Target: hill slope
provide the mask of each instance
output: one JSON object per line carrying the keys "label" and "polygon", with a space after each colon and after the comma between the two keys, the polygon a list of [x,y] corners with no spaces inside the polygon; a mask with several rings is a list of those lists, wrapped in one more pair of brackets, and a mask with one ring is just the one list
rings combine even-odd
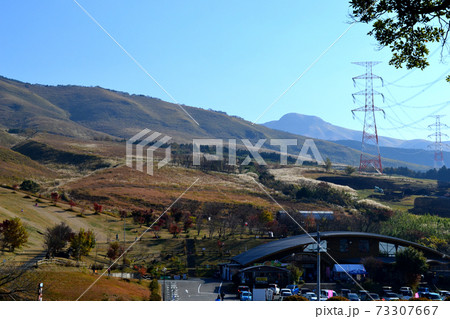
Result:
{"label": "hill slope", "polygon": [[[292,154],[297,155],[302,147],[305,137],[268,128],[261,125],[256,125],[237,117],[229,116],[225,113],[185,106],[186,110],[198,121],[200,125],[195,124],[177,105],[153,98],[140,95],[132,95],[96,87],[34,85],[0,77],[0,125],[10,129],[25,129],[30,128],[37,131],[88,139],[114,136],[126,139],[145,128],[161,132],[172,137],[174,142],[191,143],[193,138],[250,139],[254,143],[261,139],[298,139],[299,146],[289,148]],[[324,160],[327,156],[332,162],[354,165],[359,164],[359,151],[338,144],[316,139],[316,144]],[[418,169],[417,165],[410,165],[387,160],[390,166],[408,166],[413,169]],[[263,146],[280,151],[278,146],[271,146],[268,141]]]}
{"label": "hill slope", "polygon": [[[344,140],[361,141],[362,134],[361,131],[353,130],[331,124],[318,117],[299,114],[297,113],[287,113],[278,120],[265,123],[263,125],[273,129],[276,129],[296,134],[332,141]],[[407,140],[402,140],[383,136],[379,136],[379,142],[380,146],[397,148],[418,149],[426,149],[430,143],[429,141],[421,139]]]}
{"label": "hill slope", "polygon": [[[384,157],[391,158],[395,158],[401,161],[413,161],[419,165],[434,166],[434,152],[420,149],[403,149],[388,147],[380,147],[380,152]],[[344,141],[336,141],[336,143],[350,147],[356,149],[361,149],[361,141],[342,140]],[[450,152],[443,152],[445,160],[450,158]],[[370,145],[366,147],[369,149],[375,150],[375,146]]]}

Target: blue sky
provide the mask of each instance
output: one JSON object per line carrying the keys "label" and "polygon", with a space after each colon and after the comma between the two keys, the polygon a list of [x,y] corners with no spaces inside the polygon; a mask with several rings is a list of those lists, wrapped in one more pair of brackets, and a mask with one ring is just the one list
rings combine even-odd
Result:
{"label": "blue sky", "polygon": [[[328,0],[324,1],[274,0],[217,1],[205,0],[177,1],[147,1],[79,0],[80,4],[131,54],[140,62],[179,103],[222,111],[254,121],[348,26],[348,1]],[[96,25],[86,15],[72,0],[17,1],[0,2],[0,75],[26,82],[54,85],[67,84],[98,86],[132,93],[143,94],[171,101],[169,97]],[[361,131],[363,118],[352,120],[351,109],[360,106],[353,103],[351,94],[362,88],[353,88],[352,77],[364,73],[364,68],[350,64],[354,61],[382,61],[374,69],[374,73],[381,76],[388,82],[399,81],[378,90],[386,95],[385,104],[380,97],[376,99],[376,106],[386,107],[386,121],[380,114],[377,118],[379,134],[403,139],[424,138],[433,131],[424,130],[433,119],[420,120],[430,114],[449,114],[450,105],[427,106],[450,101],[450,84],[445,83],[443,74],[450,74],[449,59],[440,64],[439,45],[432,48],[431,66],[424,71],[397,69],[388,65],[390,54],[388,49],[379,50],[374,40],[367,35],[369,26],[357,23],[341,39],[295,86],[257,122],[262,123],[279,118],[286,113],[293,112],[318,116],[331,123]],[[421,85],[443,78],[429,87]],[[391,105],[405,100],[404,105]],[[450,124],[450,117],[442,119]],[[398,129],[411,122],[415,124]]]}

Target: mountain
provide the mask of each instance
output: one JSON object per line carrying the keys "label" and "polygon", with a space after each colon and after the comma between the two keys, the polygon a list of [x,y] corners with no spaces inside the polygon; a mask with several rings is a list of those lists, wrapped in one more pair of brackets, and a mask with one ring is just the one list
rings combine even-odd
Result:
{"label": "mountain", "polygon": [[[263,125],[267,127],[305,136],[332,141],[344,140],[361,141],[362,135],[362,131],[353,130],[331,124],[316,116],[312,116],[295,113],[287,113],[278,120],[265,123]],[[431,142],[423,139],[405,140],[397,139],[383,136],[379,136],[379,145],[387,147],[413,149],[423,149],[427,150]]]}
{"label": "mountain", "polygon": [[[127,139],[146,128],[171,136],[173,142],[184,143],[192,143],[192,138],[213,138],[226,140],[230,138],[241,139],[249,139],[254,143],[261,139],[298,139],[299,146],[290,148],[290,153],[297,156],[306,137],[269,128],[262,125],[255,125],[241,118],[227,115],[226,113],[187,106],[182,106],[198,121],[199,125],[192,121],[178,105],[147,96],[124,93],[98,87],[66,86],[51,86],[27,83],[0,77],[0,126],[12,133],[25,130],[85,139],[101,139],[105,138],[121,140]],[[315,143],[324,159],[328,157],[332,162],[356,166],[359,162],[359,151],[348,147],[327,141],[316,139]],[[389,166],[407,166],[413,169],[426,169],[426,167],[409,163],[385,159]],[[267,141],[263,147],[279,151],[279,146],[271,146]]]}
{"label": "mountain", "polygon": [[[422,149],[398,148],[379,146],[380,153],[383,157],[390,158],[394,158],[400,161],[409,161],[413,160],[415,164],[430,166],[434,166],[434,151],[427,151]],[[361,141],[341,140],[343,141],[335,141],[335,143],[343,145],[355,149],[361,149]],[[366,149],[372,153],[376,151],[376,147],[373,145],[366,145]],[[444,159],[450,159],[450,152],[443,152]]]}

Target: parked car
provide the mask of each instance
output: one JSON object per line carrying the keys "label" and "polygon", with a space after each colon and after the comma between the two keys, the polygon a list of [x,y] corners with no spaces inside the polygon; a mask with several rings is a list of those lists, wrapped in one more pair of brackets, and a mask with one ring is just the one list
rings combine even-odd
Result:
{"label": "parked car", "polygon": [[340,294],[341,296],[347,298],[347,295],[352,292],[351,291],[350,289],[341,289]]}
{"label": "parked car", "polygon": [[359,290],[358,292],[358,296],[360,299],[361,301],[365,295],[366,297],[369,292],[368,290]]}
{"label": "parked car", "polygon": [[306,292],[303,296],[309,300],[312,301],[317,301],[317,297],[315,293],[313,292]]}
{"label": "parked car", "polygon": [[350,301],[360,301],[360,300],[359,296],[355,293],[349,293],[348,292],[347,297]]}
{"label": "parked car", "polygon": [[407,291],[407,292],[411,292],[412,294],[412,288],[410,287],[404,286],[406,287],[401,287],[400,290],[400,292]]}
{"label": "parked car", "polygon": [[291,290],[287,288],[284,288],[280,290],[280,295],[283,296],[291,296],[292,294]]}
{"label": "parked car", "polygon": [[303,296],[305,294],[308,292],[312,292],[312,290],[308,288],[301,288],[298,294]]}
{"label": "parked car", "polygon": [[269,287],[268,288],[272,290],[275,296],[276,295],[280,294],[280,289],[277,284],[269,284]]}
{"label": "parked car", "polygon": [[241,298],[240,297],[242,293],[242,292],[246,291],[249,292],[250,290],[251,289],[247,286],[246,286],[240,285],[242,286],[238,286],[237,294],[237,298]]}
{"label": "parked car", "polygon": [[360,296],[361,301],[366,301],[381,300],[378,294],[374,293],[370,293],[370,291],[368,294],[364,294]]}
{"label": "parked car", "polygon": [[423,293],[422,296],[423,297],[427,298],[433,301],[442,301],[442,300],[441,296],[437,293],[431,292],[426,292],[428,293]]}
{"label": "parked car", "polygon": [[386,292],[385,293],[382,298],[387,301],[391,301],[398,300],[396,301],[400,300],[399,296],[396,294],[392,292],[388,292],[390,291]]}
{"label": "parked car", "polygon": [[412,289],[409,287],[401,287],[399,292],[399,297],[404,300],[408,300],[414,296]]}
{"label": "parked car", "polygon": [[322,289],[321,292],[321,300],[323,296],[324,297],[327,299],[330,297],[328,297],[329,295],[329,291],[333,292],[332,293],[333,298],[334,297],[338,295],[337,294],[334,290]]}
{"label": "parked car", "polygon": [[440,290],[439,293],[441,297],[442,298],[444,299],[448,296],[450,296],[450,291],[444,290]]}
{"label": "parked car", "polygon": [[240,295],[240,301],[252,301],[252,293],[249,291],[242,291]]}
{"label": "parked car", "polygon": [[292,285],[287,285],[286,288],[291,290],[292,295],[296,295],[299,291],[299,289],[297,285],[291,284]]}
{"label": "parked car", "polygon": [[419,295],[422,293],[426,293],[430,292],[428,287],[418,287],[418,291]]}

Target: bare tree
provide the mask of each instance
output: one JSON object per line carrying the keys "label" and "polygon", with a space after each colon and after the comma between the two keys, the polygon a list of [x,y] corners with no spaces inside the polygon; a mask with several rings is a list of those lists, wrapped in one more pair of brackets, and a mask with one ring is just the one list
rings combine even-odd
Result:
{"label": "bare tree", "polygon": [[34,271],[24,266],[17,266],[11,263],[5,262],[0,264],[0,300],[8,301],[17,300],[33,300],[37,291],[38,283],[38,277]]}

